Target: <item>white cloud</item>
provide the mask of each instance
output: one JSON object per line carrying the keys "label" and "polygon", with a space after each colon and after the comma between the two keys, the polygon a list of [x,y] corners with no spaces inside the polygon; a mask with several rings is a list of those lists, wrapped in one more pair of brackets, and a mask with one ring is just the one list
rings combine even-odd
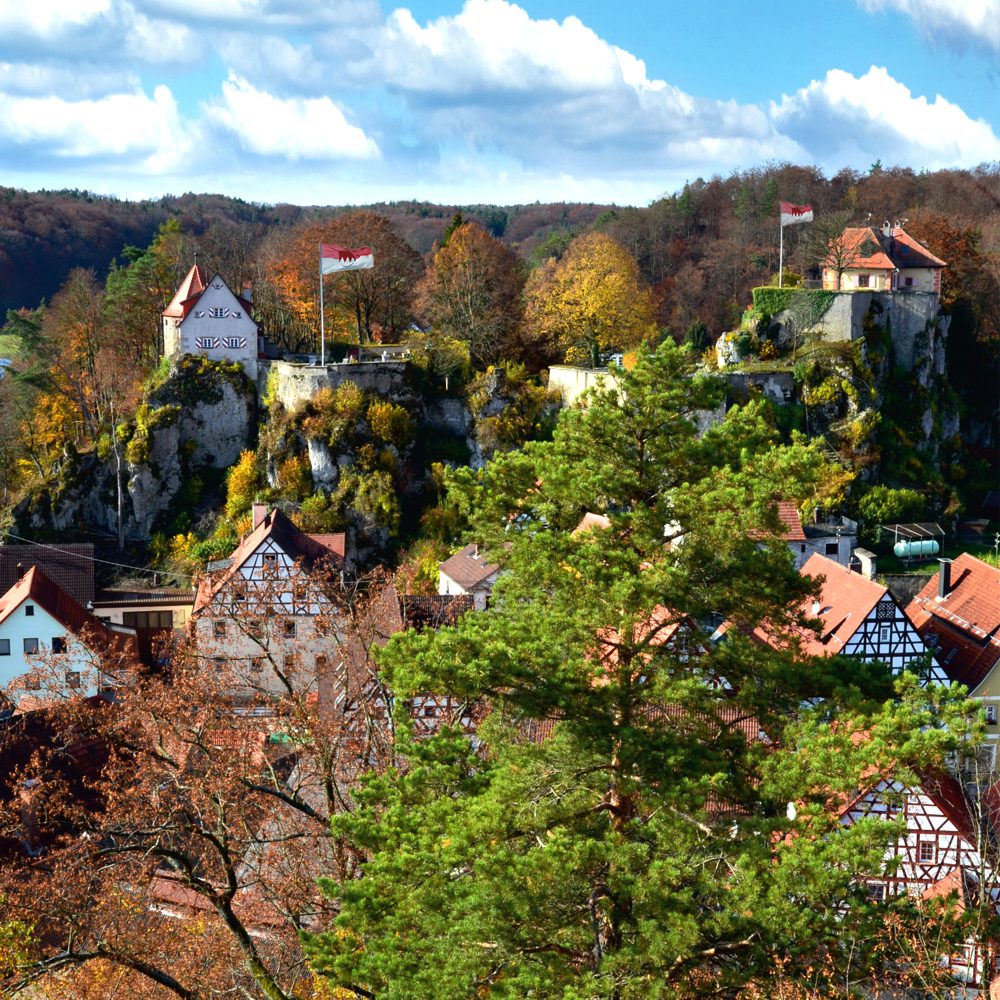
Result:
{"label": "white cloud", "polygon": [[211,0],[135,0],[138,6],[157,17],[180,19],[189,22],[250,26],[289,27],[303,27],[314,31],[318,26],[337,25],[370,25],[382,20],[378,0]]}
{"label": "white cloud", "polygon": [[200,56],[203,48],[194,33],[183,23],[149,17],[128,0],[27,0],[0,4],[0,56],[15,61],[27,61],[34,57],[49,59],[60,57],[69,61],[93,62],[101,59],[116,63],[129,59],[151,64],[190,63]]}
{"label": "white cloud", "polygon": [[865,166],[876,159],[930,169],[970,166],[1000,157],[1000,140],[986,121],[970,118],[960,107],[938,94],[932,102],[923,96],[914,96],[906,86],[893,78],[886,69],[874,66],[860,78],[838,69],[829,70],[826,76],[771,105],[771,115],[777,127],[828,166]]}
{"label": "white cloud", "polygon": [[59,160],[91,161],[122,160],[140,172],[159,172],[182,160],[189,143],[179,118],[175,101],[167,87],[156,87],[152,99],[140,91],[108,95],[100,98],[71,101],[56,97],[20,97],[0,93],[0,122],[3,126],[0,147],[19,149],[33,158],[43,152]]}
{"label": "white cloud", "polygon": [[222,87],[222,99],[205,106],[205,125],[224,128],[236,138],[240,146],[251,153],[288,159],[370,160],[380,156],[378,146],[362,129],[348,122],[342,110],[328,97],[282,99],[257,89],[236,74],[232,73]]}
{"label": "white cloud", "polygon": [[595,157],[602,157],[604,170],[632,170],[636,156],[647,157],[646,169],[662,168],[668,159],[680,158],[699,167],[706,165],[705,151],[710,149],[716,170],[737,165],[750,148],[762,159],[793,155],[796,147],[778,134],[760,107],[696,98],[660,79],[650,79],[644,61],[602,39],[576,17],[536,20],[510,0],[467,0],[459,13],[419,24],[408,9],[393,10],[379,35],[367,38],[372,55],[347,62],[353,82],[376,81],[402,100],[427,143],[443,138],[461,141],[473,150],[500,152],[517,158],[530,167],[545,164],[561,170],[595,172]]}
{"label": "white cloud", "polygon": [[109,69],[101,65],[86,64],[70,66],[64,64],[26,63],[0,63],[0,93],[10,96],[49,96],[53,94],[72,94],[75,100],[94,98],[138,89],[139,84],[135,76],[131,73]]}
{"label": "white cloud", "polygon": [[985,48],[1000,56],[1000,0],[859,0],[861,6],[870,11],[892,11],[904,14],[912,19],[915,25],[933,40],[941,39],[958,48]]}

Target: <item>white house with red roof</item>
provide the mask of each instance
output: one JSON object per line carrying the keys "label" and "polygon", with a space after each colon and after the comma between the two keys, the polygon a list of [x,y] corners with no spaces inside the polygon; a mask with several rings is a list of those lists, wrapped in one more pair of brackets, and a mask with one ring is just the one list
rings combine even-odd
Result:
{"label": "white house with red roof", "polygon": [[21,708],[49,696],[76,694],[92,695],[112,685],[118,671],[136,666],[139,660],[135,631],[103,622],[85,609],[49,578],[36,566],[32,566],[0,599],[0,683],[7,691],[10,699]]}
{"label": "white house with red roof", "polygon": [[209,279],[205,270],[196,263],[190,270],[162,315],[163,339],[163,353],[166,358],[185,354],[200,355],[213,359],[241,363],[250,379],[256,379],[258,354],[258,328],[251,315],[253,305],[248,299],[234,294],[218,273]]}
{"label": "white house with red roof", "polygon": [[949,684],[949,678],[937,663],[909,618],[886,588],[822,555],[813,554],[799,572],[815,580],[822,577],[820,596],[802,607],[805,616],[819,622],[819,631],[800,629],[788,634],[777,634],[762,624],[753,631],[754,639],[778,647],[786,647],[796,643],[803,654],[814,656],[846,655],[868,662],[880,661],[889,666],[894,674],[907,670],[919,673],[927,681]]}
{"label": "white house with red roof", "polygon": [[862,290],[892,292],[928,292],[940,294],[942,269],[947,265],[898,225],[894,226],[886,222],[880,231],[872,226],[847,228],[835,243],[823,265],[822,278],[824,290]]}
{"label": "white house with red roof", "polygon": [[308,534],[299,530],[279,509],[268,511],[264,504],[253,504],[253,527],[229,558],[212,563],[199,583],[191,619],[200,660],[208,667],[232,677],[234,694],[251,696],[315,689],[317,673],[343,654],[343,636],[339,620],[340,608],[333,595],[345,565],[345,534]]}

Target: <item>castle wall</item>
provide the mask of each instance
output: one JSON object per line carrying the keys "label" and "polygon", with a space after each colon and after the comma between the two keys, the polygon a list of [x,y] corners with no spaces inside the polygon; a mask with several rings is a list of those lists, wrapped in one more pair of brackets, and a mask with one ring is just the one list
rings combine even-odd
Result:
{"label": "castle wall", "polygon": [[391,399],[406,395],[410,392],[406,379],[407,362],[350,362],[320,366],[309,366],[293,362],[260,360],[258,364],[257,383],[261,397],[271,393],[287,410],[293,410],[312,397],[321,388],[335,389],[345,382],[351,381],[364,391],[370,391]]}

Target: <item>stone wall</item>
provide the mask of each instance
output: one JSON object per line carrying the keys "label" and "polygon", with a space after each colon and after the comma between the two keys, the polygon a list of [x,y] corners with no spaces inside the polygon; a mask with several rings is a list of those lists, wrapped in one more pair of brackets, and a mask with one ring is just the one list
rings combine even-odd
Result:
{"label": "stone wall", "polygon": [[742,399],[748,398],[752,391],[760,391],[765,398],[779,405],[793,402],[795,397],[795,383],[791,371],[768,371],[766,372],[724,372],[720,375],[728,382],[730,389],[730,396]]}
{"label": "stone wall", "polygon": [[564,406],[569,406],[588,389],[604,383],[609,373],[608,369],[596,369],[567,365],[552,365],[549,369],[548,388],[560,394]]}
{"label": "stone wall", "polygon": [[397,399],[412,394],[406,379],[408,364],[403,361],[348,362],[323,366],[313,366],[283,361],[263,361],[259,362],[257,385],[262,398],[272,394],[287,410],[293,410],[312,397],[321,388],[335,389],[347,381],[355,382],[362,391],[369,391],[390,399]]}

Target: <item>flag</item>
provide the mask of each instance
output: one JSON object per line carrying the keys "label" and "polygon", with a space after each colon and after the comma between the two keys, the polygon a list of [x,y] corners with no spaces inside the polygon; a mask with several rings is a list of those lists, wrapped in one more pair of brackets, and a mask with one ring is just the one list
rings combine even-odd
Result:
{"label": "flag", "polygon": [[781,226],[791,225],[813,221],[813,213],[811,205],[797,205],[787,202],[781,201],[780,206]]}
{"label": "flag", "polygon": [[351,249],[337,245],[322,243],[321,248],[321,274],[344,271],[374,268],[374,259],[372,247],[364,247]]}

